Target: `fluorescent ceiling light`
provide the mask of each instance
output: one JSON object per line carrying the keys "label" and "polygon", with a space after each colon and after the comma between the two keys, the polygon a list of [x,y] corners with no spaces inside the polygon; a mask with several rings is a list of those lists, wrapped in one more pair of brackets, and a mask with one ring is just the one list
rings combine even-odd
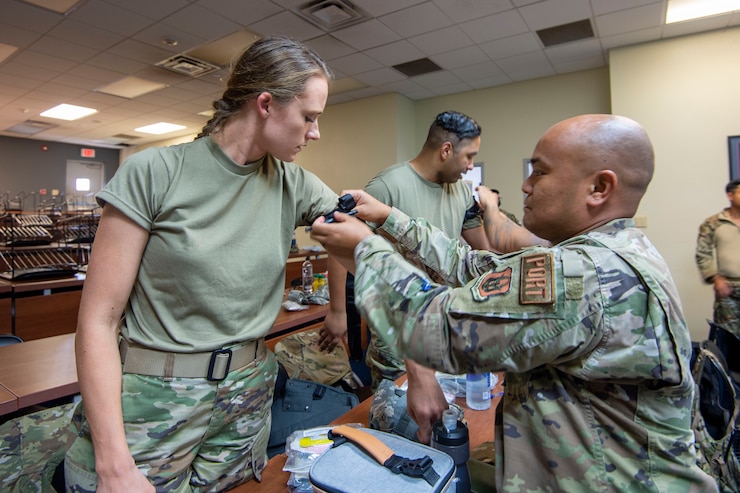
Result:
{"label": "fluorescent ceiling light", "polygon": [[45,117],[66,120],[70,121],[78,119],[98,112],[96,109],[66,104],[61,104],[43,112],[39,115]]}
{"label": "fluorescent ceiling light", "polygon": [[145,133],[157,135],[163,134],[167,133],[172,132],[186,128],[185,126],[163,122],[159,122],[157,123],[141,127],[135,129],[135,131]]}
{"label": "fluorescent ceiling light", "polygon": [[97,89],[96,92],[98,92],[130,99],[140,96],[147,93],[166,88],[167,84],[147,80],[131,76],[117,81]]}
{"label": "fluorescent ceiling light", "polygon": [[666,24],[700,18],[740,10],[740,0],[669,0],[666,15]]}

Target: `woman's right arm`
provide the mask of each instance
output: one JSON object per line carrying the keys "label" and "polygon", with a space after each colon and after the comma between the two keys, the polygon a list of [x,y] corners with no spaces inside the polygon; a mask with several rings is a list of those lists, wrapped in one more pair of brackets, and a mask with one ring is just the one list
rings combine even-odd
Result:
{"label": "woman's right arm", "polygon": [[122,377],[120,356],[118,346],[118,326],[135,280],[149,233],[111,205],[106,205],[103,210],[97,231],[84,284],[80,306],[76,336],[76,354],[79,383],[95,452],[96,471],[98,476],[98,492],[111,492],[154,491],[153,487],[136,467],[127,445],[123,423],[121,400]]}

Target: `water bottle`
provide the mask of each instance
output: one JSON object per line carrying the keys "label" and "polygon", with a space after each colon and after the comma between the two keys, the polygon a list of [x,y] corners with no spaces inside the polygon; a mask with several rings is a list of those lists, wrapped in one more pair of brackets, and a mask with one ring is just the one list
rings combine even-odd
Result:
{"label": "water bottle", "polygon": [[485,410],[490,408],[491,404],[490,394],[489,373],[468,373],[466,376],[466,403],[468,408],[475,410]]}
{"label": "water bottle", "polygon": [[309,295],[313,293],[313,280],[314,280],[312,263],[310,261],[308,256],[302,264],[302,286],[304,295]]}
{"label": "water bottle", "polygon": [[294,231],[292,238],[290,248],[290,253],[298,253],[299,251],[296,238],[295,232]]}
{"label": "water bottle", "polygon": [[470,454],[469,443],[469,434],[466,425],[458,419],[458,414],[455,410],[449,409],[443,412],[442,419],[437,421],[432,428],[432,439],[431,446],[436,449],[444,452],[451,456],[456,465],[455,480],[455,493],[471,493],[471,487],[470,478],[467,463]]}

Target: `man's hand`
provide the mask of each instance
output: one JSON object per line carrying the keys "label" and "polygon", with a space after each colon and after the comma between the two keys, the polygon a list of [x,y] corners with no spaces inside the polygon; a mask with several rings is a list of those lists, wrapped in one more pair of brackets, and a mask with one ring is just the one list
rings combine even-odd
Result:
{"label": "man's hand", "polygon": [[476,188],[478,194],[479,200],[479,204],[482,211],[490,210],[493,211],[498,211],[499,207],[500,199],[499,193],[492,190],[485,186],[481,185]]}
{"label": "man's hand", "polygon": [[713,281],[713,286],[715,293],[718,298],[725,298],[731,296],[734,288],[730,284],[725,277],[718,274],[714,276]]}
{"label": "man's hand", "polygon": [[149,482],[145,475],[134,466],[131,460],[131,466],[124,470],[117,472],[113,477],[103,474],[98,474],[98,483],[97,492],[101,493],[122,492],[131,492],[154,493],[156,488]]}
{"label": "man's hand", "polygon": [[324,351],[330,352],[347,337],[347,324],[346,313],[342,312],[337,312],[330,310],[325,317],[324,323],[320,331],[319,342],[320,349]]}
{"label": "man's hand", "polygon": [[336,260],[350,272],[354,274],[355,270],[354,259],[354,249],[363,239],[373,234],[372,230],[363,222],[346,214],[335,212],[335,222],[327,224],[322,215],[311,225],[311,238],[321,244],[330,254]]}
{"label": "man's hand", "polygon": [[429,444],[431,440],[431,430],[434,423],[442,417],[442,413],[450,408],[440,386],[436,379],[434,370],[424,367],[413,361],[405,360],[408,379],[407,402],[407,411],[409,415],[419,426],[417,437],[421,443]]}
{"label": "man's hand", "polygon": [[384,223],[391,211],[391,207],[378,200],[363,190],[343,190],[342,194],[348,193],[352,195],[356,203],[355,209],[357,212],[356,216],[365,221],[373,223],[379,226]]}

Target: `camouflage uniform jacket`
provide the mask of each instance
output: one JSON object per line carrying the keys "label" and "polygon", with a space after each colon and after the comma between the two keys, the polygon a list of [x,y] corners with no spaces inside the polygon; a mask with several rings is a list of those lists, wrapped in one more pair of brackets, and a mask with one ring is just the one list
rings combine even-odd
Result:
{"label": "camouflage uniform jacket", "polygon": [[703,279],[708,282],[710,278],[717,274],[720,274],[736,284],[740,283],[740,228],[728,216],[728,208],[706,219],[700,226],[697,240],[695,256],[697,266]]}
{"label": "camouflage uniform jacket", "polygon": [[421,269],[406,263],[387,240],[379,236],[368,237],[356,249],[356,297],[362,314],[373,327],[390,327],[376,335],[391,344],[399,344],[404,353],[422,364],[452,373],[507,370],[505,390],[496,429],[496,483],[498,492],[589,491],[630,491],[653,492],[717,491],[715,482],[697,467],[690,413],[695,391],[689,367],[691,344],[676,289],[663,258],[629,219],[617,220],[551,248],[534,248],[503,256],[473,251],[428,225],[423,219],[410,219],[395,208],[379,232],[390,239],[404,256]]}

